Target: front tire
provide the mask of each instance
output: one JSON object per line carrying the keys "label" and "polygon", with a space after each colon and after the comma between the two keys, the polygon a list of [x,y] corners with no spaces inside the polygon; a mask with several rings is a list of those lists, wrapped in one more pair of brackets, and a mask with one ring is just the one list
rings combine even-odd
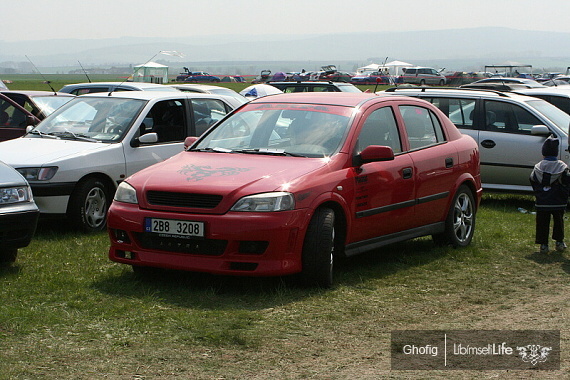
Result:
{"label": "front tire", "polygon": [[419,83],[420,86],[425,86],[425,84],[426,84],[424,79],[421,79]]}
{"label": "front tire", "polygon": [[304,284],[314,286],[326,288],[331,288],[333,281],[333,269],[334,259],[335,219],[334,210],[327,208],[321,208],[316,210],[309,224],[303,245],[302,260],[302,271],[301,276]]}
{"label": "front tire", "polygon": [[16,261],[17,255],[17,251],[19,251],[15,248],[11,249],[4,249],[0,250],[0,265],[3,265],[10,264]]}
{"label": "front tire", "polygon": [[439,245],[450,245],[456,248],[469,245],[473,237],[475,229],[476,213],[474,197],[471,190],[463,184],[458,190],[453,200],[445,222],[445,231],[437,235],[433,235],[433,240]]}
{"label": "front tire", "polygon": [[82,231],[87,233],[91,233],[103,231],[106,225],[107,212],[111,202],[111,197],[107,188],[103,182],[96,178],[89,178],[80,182],[71,196],[67,214],[71,222]]}

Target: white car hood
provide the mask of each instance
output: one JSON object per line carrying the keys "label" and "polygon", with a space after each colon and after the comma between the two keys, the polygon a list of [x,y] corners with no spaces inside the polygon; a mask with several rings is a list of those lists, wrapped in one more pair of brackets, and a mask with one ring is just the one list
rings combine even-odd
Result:
{"label": "white car hood", "polygon": [[94,151],[104,149],[113,144],[89,142],[70,140],[46,138],[27,138],[24,137],[6,141],[0,143],[0,160],[14,167],[47,165],[72,156],[79,156],[94,152]]}

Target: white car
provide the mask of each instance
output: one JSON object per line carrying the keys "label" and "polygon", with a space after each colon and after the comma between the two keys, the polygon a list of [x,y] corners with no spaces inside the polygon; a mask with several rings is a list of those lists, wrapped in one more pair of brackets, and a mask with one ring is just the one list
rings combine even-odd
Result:
{"label": "white car", "polygon": [[184,92],[207,93],[216,94],[220,95],[231,96],[237,99],[242,103],[250,101],[242,95],[231,89],[221,86],[203,84],[187,83],[181,84],[178,83],[174,84],[165,85]]}
{"label": "white car", "polygon": [[177,91],[165,92],[130,91],[126,92],[88,94],[77,97],[49,116],[23,137],[0,143],[0,159],[20,172],[29,182],[34,194],[35,200],[42,214],[65,214],[75,226],[86,232],[100,231],[105,228],[107,210],[117,186],[123,179],[148,166],[166,159],[183,150],[183,141],[188,136],[198,136],[240,104],[234,98],[210,94],[186,93]]}

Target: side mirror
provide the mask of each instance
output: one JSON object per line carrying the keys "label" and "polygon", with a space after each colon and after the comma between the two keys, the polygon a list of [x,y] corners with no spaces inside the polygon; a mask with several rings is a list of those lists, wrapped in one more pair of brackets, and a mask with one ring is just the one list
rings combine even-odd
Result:
{"label": "side mirror", "polygon": [[194,144],[198,139],[198,137],[194,136],[188,136],[190,137],[186,137],[184,143],[184,150],[186,150]]}
{"label": "side mirror", "polygon": [[131,140],[131,147],[138,147],[142,144],[149,144],[158,142],[158,136],[156,132],[150,132],[152,133],[147,133],[139,137],[136,137]]}
{"label": "side mirror", "polygon": [[551,132],[545,125],[536,125],[531,128],[531,135],[544,136],[548,136],[552,133]]}
{"label": "side mirror", "polygon": [[29,126],[36,126],[39,122],[40,120],[34,116],[32,115],[26,115],[26,125]]}
{"label": "side mirror", "polygon": [[365,163],[371,162],[388,161],[394,159],[394,153],[391,147],[387,146],[370,145],[363,150],[357,157],[358,165],[359,166]]}

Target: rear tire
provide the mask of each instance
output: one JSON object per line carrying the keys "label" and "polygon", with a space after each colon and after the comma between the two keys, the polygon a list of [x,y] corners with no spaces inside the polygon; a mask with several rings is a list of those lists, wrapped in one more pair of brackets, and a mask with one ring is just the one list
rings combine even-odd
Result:
{"label": "rear tire", "polygon": [[419,83],[420,86],[425,86],[425,80],[423,79],[421,79]]}
{"label": "rear tire", "polygon": [[0,265],[3,265],[10,264],[16,261],[17,255],[17,251],[19,251],[16,248],[12,249],[4,249],[0,250]]}
{"label": "rear tire", "polygon": [[302,260],[302,271],[301,276],[304,284],[317,287],[328,288],[332,286],[333,280],[335,225],[334,223],[335,219],[334,210],[327,208],[321,208],[316,210],[309,224],[303,245]]}
{"label": "rear tire", "polygon": [[463,185],[458,188],[453,200],[445,222],[445,232],[432,236],[435,243],[439,245],[450,245],[456,248],[469,245],[473,237],[475,229],[476,214],[474,197],[471,190],[467,186]]}
{"label": "rear tire", "polygon": [[73,193],[70,199],[67,214],[73,226],[75,226],[85,233],[91,233],[103,231],[106,225],[107,212],[111,202],[111,197],[107,188],[103,182],[96,178],[89,178],[79,183]]}

